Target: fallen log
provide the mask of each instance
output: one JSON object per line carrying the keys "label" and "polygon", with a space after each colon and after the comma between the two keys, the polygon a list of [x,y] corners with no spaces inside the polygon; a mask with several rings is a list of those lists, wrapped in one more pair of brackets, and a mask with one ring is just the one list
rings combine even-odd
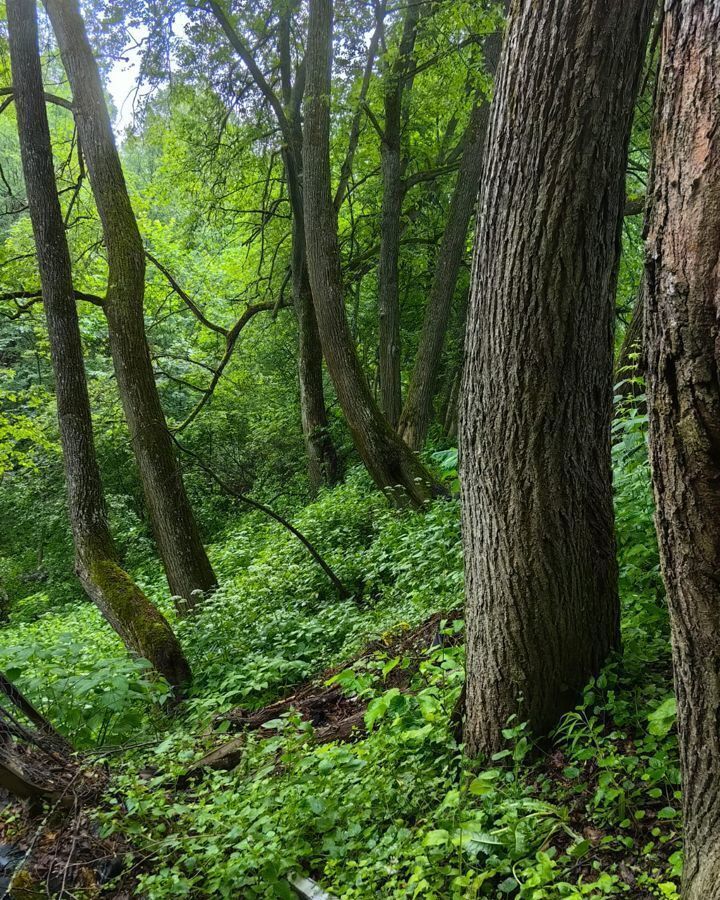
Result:
{"label": "fallen log", "polygon": [[389,639],[373,641],[355,657],[341,665],[325,671],[321,676],[296,689],[294,693],[253,712],[238,708],[218,717],[216,721],[229,723],[232,729],[242,733],[217,747],[193,763],[179,779],[178,785],[182,787],[207,769],[225,771],[232,770],[241,762],[246,741],[245,733],[258,729],[279,718],[294,712],[313,726],[313,739],[318,744],[357,739],[366,734],[364,718],[368,700],[346,695],[338,684],[327,682],[340,672],[378,652],[397,657],[409,656],[414,659],[406,669],[393,669],[393,685],[406,691],[421,660],[431,650],[441,646],[452,646],[462,639],[460,634],[448,635],[441,633],[440,626],[443,621],[452,622],[461,617],[461,610],[454,610],[449,613],[436,613],[416,628],[407,630]]}

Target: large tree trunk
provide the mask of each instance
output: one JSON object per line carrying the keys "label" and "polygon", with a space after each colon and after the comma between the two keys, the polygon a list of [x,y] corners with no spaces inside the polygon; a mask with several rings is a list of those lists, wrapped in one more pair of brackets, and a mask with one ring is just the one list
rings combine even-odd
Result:
{"label": "large tree trunk", "polygon": [[406,6],[401,37],[396,58],[386,74],[383,99],[384,107],[384,120],[381,144],[381,165],[383,188],[380,228],[380,242],[378,272],[378,341],[379,379],[381,407],[392,428],[397,427],[401,410],[400,306],[399,297],[399,259],[402,206],[404,194],[402,148],[402,114],[407,72],[411,65],[422,3],[412,2]]}
{"label": "large tree trunk", "polygon": [[[483,154],[491,104],[483,98],[479,98],[473,108],[464,137],[464,148],[436,265],[430,296],[426,307],[418,349],[398,432],[413,450],[422,450],[431,421],[435,391],[456,283],[466,245],[469,224],[476,200],[482,167]],[[495,73],[502,41],[501,33],[489,36],[485,43],[485,67],[490,75]]]}
{"label": "large tree trunk", "polygon": [[95,456],[91,416],[71,270],[71,263],[56,186],[38,50],[34,0],[8,0],[7,7],[12,69],[23,170],[36,246],[55,382],[58,419],[66,477],[69,512],[75,546],[77,571],[86,591],[129,648],[147,659],[176,687],[190,681],[190,669],[168,623],[120,567],[108,526],[100,475]]}
{"label": "large tree trunk", "polygon": [[156,540],[171,592],[182,599],[184,607],[194,606],[198,593],[212,590],[217,583],[194,518],[157,391],[144,325],[144,248],[128,194],[97,67],[76,0],[47,0],[46,4],[72,90],[75,117],[107,248],[109,272],[105,311],[116,378],[135,453]]}
{"label": "large tree trunk", "polygon": [[308,32],[306,113],[303,151],[305,191],[304,205],[308,268],[323,351],[335,389],[359,454],[376,484],[399,503],[408,502],[418,506],[442,491],[408,446],[399,439],[379,410],[372,396],[353,343],[345,312],[336,216],[331,192],[329,146],[331,53],[332,49],[332,0],[311,0]]}
{"label": "large tree trunk", "polygon": [[683,790],[685,851],[682,897],[686,900],[717,900],[720,896],[720,585],[720,347],[718,336],[720,299],[720,0],[683,0],[666,6],[655,136],[655,159],[650,196],[655,199],[649,217],[646,280],[647,383],[650,414],[650,447],[656,503],[656,522],[671,622]]}
{"label": "large tree trunk", "polygon": [[513,713],[539,734],[551,728],[619,641],[619,620],[610,463],[614,305],[627,144],[654,0],[627,0],[623,3],[519,0],[513,3],[496,89],[480,200],[460,414],[463,530],[466,562],[467,689],[466,745],[472,754],[496,752],[503,744],[502,728]]}

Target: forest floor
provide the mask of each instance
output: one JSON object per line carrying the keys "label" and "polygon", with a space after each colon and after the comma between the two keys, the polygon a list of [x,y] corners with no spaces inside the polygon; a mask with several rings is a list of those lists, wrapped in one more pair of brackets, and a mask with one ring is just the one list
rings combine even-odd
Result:
{"label": "forest floor", "polygon": [[[0,817],[0,855],[34,849],[20,869],[72,897],[293,898],[292,877],[307,875],[337,898],[530,898],[592,897],[675,898],[681,868],[680,799],[667,626],[652,533],[646,472],[616,478],[624,645],[548,739],[535,742],[520,719],[507,723],[508,750],[482,763],[467,761],[458,742],[457,711],[463,680],[462,572],[457,503],[437,501],[423,514],[390,511],[359,474],[297,513],[295,520],[321,548],[360,600],[339,600],[296,541],[254,517],[243,518],[212,550],[224,586],[192,621],[174,622],[196,673],[192,694],[172,718],[163,713],[163,687],[127,657],[89,604],[75,601],[62,609],[40,608],[36,597],[3,632],[0,663],[74,742],[83,760],[111,775],[101,805],[60,817],[29,819],[28,809],[6,806]],[[145,585],[162,604],[162,579],[149,571]]]}

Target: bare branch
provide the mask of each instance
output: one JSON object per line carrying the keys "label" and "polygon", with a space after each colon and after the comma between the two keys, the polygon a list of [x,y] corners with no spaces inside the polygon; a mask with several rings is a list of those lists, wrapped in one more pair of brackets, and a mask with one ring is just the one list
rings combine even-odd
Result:
{"label": "bare branch", "polygon": [[273,310],[276,306],[276,302],[266,302],[247,307],[235,324],[226,334],[226,347],[222,358],[212,377],[209,386],[204,392],[203,396],[183,422],[172,430],[176,433],[180,433],[193,422],[210,399],[231,357],[240,334],[243,329],[252,318],[260,312],[267,310]]}
{"label": "bare branch", "polygon": [[[15,313],[2,313],[3,317],[12,320],[18,319],[33,306],[38,303],[42,302],[42,292],[39,290],[19,290],[0,294],[0,302],[14,302],[17,306]],[[74,293],[77,300],[85,301],[97,306],[103,307],[104,303],[103,298],[93,294],[82,291],[75,290]]]}
{"label": "bare branch", "polygon": [[152,254],[147,250],[145,250],[145,255],[164,276],[174,291],[183,301],[201,323],[211,330],[222,335],[227,338],[229,332],[227,329],[210,321],[190,297],[180,286],[174,277],[164,265]]}
{"label": "bare branch", "polygon": [[233,48],[239,55],[258,88],[273,110],[285,140],[290,144],[292,139],[292,130],[280,100],[271,87],[255,60],[251,51],[231,21],[221,3],[216,0],[209,0],[209,7],[225,34]]}
{"label": "bare branch", "polygon": [[385,0],[380,0],[375,7],[376,25],[370,41],[357,105],[352,121],[348,141],[347,152],[342,164],[340,176],[334,198],[334,207],[338,212],[345,197],[355,155],[359,141],[361,120],[365,105],[381,33],[383,28],[386,5]]}

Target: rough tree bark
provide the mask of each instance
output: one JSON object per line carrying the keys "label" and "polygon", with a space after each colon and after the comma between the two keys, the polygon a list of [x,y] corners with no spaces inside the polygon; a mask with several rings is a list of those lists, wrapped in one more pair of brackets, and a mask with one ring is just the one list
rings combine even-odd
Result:
{"label": "rough tree bark", "polygon": [[308,268],[323,351],[331,378],[358,452],[378,487],[387,491],[395,502],[421,506],[428,498],[443,492],[407,445],[399,439],[375,403],[358,358],[346,318],[336,216],[331,191],[329,148],[330,105],[330,82],[332,59],[332,0],[312,0],[309,5],[310,16],[308,34],[307,67],[307,87],[305,99],[305,127],[303,148],[305,202],[304,206]]}
{"label": "rough tree bark", "polygon": [[75,546],[77,573],[87,593],[130,649],[147,659],[177,688],[190,680],[190,668],[168,623],[120,567],[107,522],[102,485],[95,454],[90,408],[69,254],[55,180],[48,122],[46,113],[37,37],[35,0],[8,0],[7,9],[11,60],[22,162],[35,241],[54,373],[58,420],[66,477],[69,513]]}
{"label": "rough tree bark", "polygon": [[[426,308],[416,357],[398,429],[400,436],[415,450],[422,450],[432,418],[433,401],[456,283],[466,245],[469,224],[476,201],[482,168],[483,154],[490,112],[490,102],[479,97],[472,110],[464,138],[464,146],[456,182],[440,247],[430,294]],[[502,42],[502,34],[496,33],[486,38],[484,50],[485,69],[494,77]]]}
{"label": "rough tree bark", "polygon": [[278,32],[278,46],[281,74],[282,97],[277,95],[257,64],[250,50],[220,1],[211,0],[209,7],[228,40],[250,74],[256,86],[267,102],[276,120],[283,139],[282,156],[292,218],[292,246],[291,261],[294,308],[298,324],[298,373],[302,430],[306,447],[310,485],[313,492],[323,484],[332,485],[340,479],[340,466],[335,447],[330,434],[324,392],[321,345],[307,269],[303,206],[302,173],[302,132],[300,113],[305,81],[304,66],[297,67],[294,78],[290,46],[291,17],[298,11],[294,3],[288,3],[281,16]]}
{"label": "rough tree bark", "polygon": [[47,0],[46,5],[73,94],[73,109],[107,249],[109,272],[105,309],[115,373],[121,399],[141,477],[155,537],[171,591],[190,609],[197,600],[197,592],[210,592],[218,583],[205,551],[186,491],[157,391],[146,335],[143,311],[145,264],[143,243],[128,194],[106,104],[98,68],[89,43],[77,0]]}
{"label": "rough tree bark", "polygon": [[404,191],[403,176],[405,167],[402,157],[402,111],[408,70],[412,64],[418,24],[421,16],[422,2],[411,2],[405,8],[402,30],[397,55],[386,73],[383,96],[384,118],[381,142],[381,167],[383,186],[380,226],[380,244],[378,266],[378,371],[381,407],[391,426],[397,428],[401,410],[401,377],[399,275],[400,226]]}
{"label": "rough tree bark", "polygon": [[656,502],[656,522],[671,622],[685,821],[683,891],[684,900],[718,900],[720,894],[720,584],[720,308],[720,0],[682,0],[666,5],[654,142],[655,146],[646,263],[646,307],[647,375],[650,416],[650,451]]}
{"label": "rough tree bark", "polygon": [[479,207],[460,414],[462,511],[466,566],[467,681],[466,746],[471,754],[495,753],[503,744],[502,728],[515,712],[538,734],[551,728],[619,640],[619,621],[610,464],[614,303],[628,138],[654,0],[627,0],[623,3],[519,0],[513,3],[496,88]]}

